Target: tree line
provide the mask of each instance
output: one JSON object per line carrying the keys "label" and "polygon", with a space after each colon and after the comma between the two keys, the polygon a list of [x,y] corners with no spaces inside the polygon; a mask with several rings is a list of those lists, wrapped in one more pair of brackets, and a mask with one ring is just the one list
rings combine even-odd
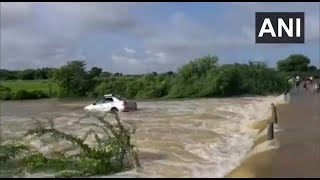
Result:
{"label": "tree line", "polygon": [[277,68],[271,68],[262,62],[249,61],[248,63],[222,64],[219,63],[219,58],[215,56],[207,56],[195,59],[179,68],[177,72],[156,73],[156,72],[140,75],[131,75],[113,74],[106,72],[102,72],[101,68],[96,67],[86,70],[86,65],[85,61],[71,61],[59,68],[49,70],[48,77],[50,80],[58,85],[58,91],[55,96],[62,97],[90,97],[94,98],[112,93],[117,94],[132,99],[178,98],[215,97],[222,97],[244,95],[261,95],[278,94],[290,89],[289,78],[298,75],[302,77],[311,75],[317,78],[320,74],[320,70],[310,64],[310,59],[302,54],[292,54],[285,59],[277,61]]}
{"label": "tree line", "polygon": [[35,69],[17,70],[12,71],[4,69],[0,69],[0,80],[21,80],[35,80],[48,79],[49,77],[49,73],[53,70],[55,69],[51,68],[43,68],[41,69]]}
{"label": "tree line", "polygon": [[[45,67],[47,68],[30,69],[22,70],[12,70],[0,69],[0,81],[17,80],[43,80],[50,79],[52,76],[52,72],[58,68],[51,68]],[[109,72],[105,71],[102,71],[102,68],[94,67],[93,66],[89,72],[92,76],[98,76],[101,78],[116,77],[120,76],[139,77],[143,76],[143,74],[141,75],[122,75],[124,74],[118,72],[114,73]],[[173,73],[171,70],[168,74]],[[155,72],[153,72],[153,74],[158,74]]]}

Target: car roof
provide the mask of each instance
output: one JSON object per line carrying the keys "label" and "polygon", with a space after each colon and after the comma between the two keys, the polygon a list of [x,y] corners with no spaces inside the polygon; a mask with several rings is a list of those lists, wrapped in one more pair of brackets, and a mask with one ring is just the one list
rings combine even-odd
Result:
{"label": "car roof", "polygon": [[115,98],[119,100],[125,100],[127,99],[118,95],[112,94],[107,94],[103,96],[105,97],[103,98]]}
{"label": "car roof", "polygon": [[104,97],[113,97],[115,95],[113,94],[108,94],[104,95]]}

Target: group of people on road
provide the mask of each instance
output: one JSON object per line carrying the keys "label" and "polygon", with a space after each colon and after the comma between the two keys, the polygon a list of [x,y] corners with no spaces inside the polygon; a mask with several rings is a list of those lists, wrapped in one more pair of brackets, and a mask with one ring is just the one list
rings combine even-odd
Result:
{"label": "group of people on road", "polygon": [[[314,89],[313,93],[316,94],[320,93],[320,83],[319,81],[314,83],[313,78],[312,76],[308,77],[304,80],[303,84],[303,88],[307,91],[309,89],[307,84],[310,84],[312,88],[312,85],[314,85],[314,86],[313,90]],[[299,76],[296,76],[295,81],[296,87],[300,87],[299,86],[301,82],[301,80]]]}

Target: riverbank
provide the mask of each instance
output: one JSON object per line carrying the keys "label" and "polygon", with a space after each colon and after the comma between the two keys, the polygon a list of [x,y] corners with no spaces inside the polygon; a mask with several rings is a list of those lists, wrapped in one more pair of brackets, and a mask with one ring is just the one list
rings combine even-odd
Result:
{"label": "riverbank", "polygon": [[[290,103],[286,105],[277,105],[279,122],[276,129],[274,141],[266,141],[266,131],[263,129],[257,138],[254,146],[251,152],[257,151],[259,152],[244,159],[240,166],[236,168],[224,177],[250,177],[254,178],[281,177],[320,177],[319,167],[320,169],[320,132],[318,129],[320,126],[320,113],[319,109],[320,103],[320,95],[315,95],[310,92],[306,92],[301,89],[292,93],[292,99]],[[268,123],[264,123],[265,128]]]}

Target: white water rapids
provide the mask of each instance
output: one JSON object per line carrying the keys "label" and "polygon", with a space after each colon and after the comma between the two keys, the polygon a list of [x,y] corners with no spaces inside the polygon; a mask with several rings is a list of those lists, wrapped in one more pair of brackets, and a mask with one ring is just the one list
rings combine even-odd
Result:
{"label": "white water rapids", "polygon": [[[126,172],[117,174],[111,177],[223,177],[229,172],[240,164],[241,159],[248,153],[258,132],[249,126],[254,122],[266,119],[271,113],[269,108],[271,103],[284,103],[284,96],[276,97],[219,98],[176,101],[138,102],[138,112],[120,113],[120,119],[126,122],[135,124],[138,128],[133,142],[138,146],[142,167],[139,171],[133,170]],[[49,140],[45,137],[41,139],[23,137],[23,133],[29,128],[33,126],[33,121],[29,118],[33,117],[41,119],[53,117],[57,128],[65,132],[80,136],[84,135],[86,131],[92,128],[83,123],[93,121],[89,118],[85,119],[80,123],[75,123],[79,118],[85,115],[83,109],[88,102],[61,103],[56,100],[46,100],[17,101],[2,102],[1,110],[1,128],[3,137],[9,139],[14,138],[20,140],[28,141],[35,147],[46,153],[53,150],[58,150],[63,152],[70,153],[76,151],[68,143]],[[91,144],[94,138],[88,138],[88,143]]]}

